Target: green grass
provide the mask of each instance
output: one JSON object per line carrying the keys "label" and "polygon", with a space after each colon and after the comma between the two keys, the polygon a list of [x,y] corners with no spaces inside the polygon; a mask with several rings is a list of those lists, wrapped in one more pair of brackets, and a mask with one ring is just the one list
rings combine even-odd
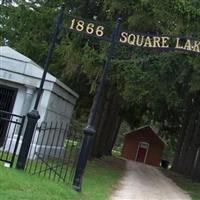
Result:
{"label": "green grass", "polygon": [[183,188],[189,193],[193,200],[200,200],[200,183],[188,181],[187,180],[186,184],[182,185]]}
{"label": "green grass", "polygon": [[186,178],[181,175],[178,174],[171,171],[165,171],[164,173],[170,178],[180,187],[189,194],[192,198],[192,200],[200,200],[200,182],[195,182],[190,179]]}
{"label": "green grass", "polygon": [[114,186],[122,175],[122,171],[121,162],[119,165],[119,161],[115,159],[110,157],[105,159],[89,162],[83,182],[82,192],[80,193],[75,192],[70,185],[65,185],[65,184],[52,181],[46,179],[35,175],[31,176],[31,175],[22,171],[6,168],[0,165],[0,200],[56,200],[107,200],[110,193],[111,193]]}
{"label": "green grass", "polygon": [[114,155],[116,157],[120,157],[121,155],[121,151],[116,150],[112,150],[112,155]]}
{"label": "green grass", "polygon": [[117,183],[117,182],[122,175],[123,163],[117,159],[112,158],[108,158],[105,160],[100,161],[102,162],[97,161],[90,163],[89,168],[87,171],[84,182],[83,186],[83,190],[86,196],[85,200],[107,200],[109,195],[112,191]]}

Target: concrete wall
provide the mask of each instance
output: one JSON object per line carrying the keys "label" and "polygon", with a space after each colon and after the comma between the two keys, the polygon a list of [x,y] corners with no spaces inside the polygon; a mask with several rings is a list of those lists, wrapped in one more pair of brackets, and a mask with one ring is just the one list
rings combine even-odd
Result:
{"label": "concrete wall", "polygon": [[[66,91],[61,88],[57,87],[54,87],[54,90],[50,92],[45,90],[43,93],[40,104],[39,110],[41,111],[42,115],[40,120],[41,122],[43,121],[47,123],[47,127],[50,127],[50,123],[53,126],[52,130],[47,130],[45,133],[46,137],[45,135],[44,139],[42,134],[39,134],[38,144],[39,144],[43,143],[41,147],[39,147],[40,151],[43,151],[43,148],[47,145],[52,146],[50,145],[63,147],[65,131],[63,130],[65,129],[69,126],[73,112],[74,107],[76,102],[76,98],[72,95]],[[57,131],[55,127],[59,128]],[[62,96],[58,95],[62,93]],[[47,142],[47,138],[48,136],[48,140]],[[62,130],[59,129],[62,128]]]}
{"label": "concrete wall", "polygon": [[[56,122],[58,122],[69,123],[71,118],[74,106],[74,105],[69,102],[61,97],[54,93],[50,93],[49,95],[49,99],[46,106],[46,111],[44,119],[44,121],[51,122],[51,121]],[[47,91],[44,92],[47,93]]]}

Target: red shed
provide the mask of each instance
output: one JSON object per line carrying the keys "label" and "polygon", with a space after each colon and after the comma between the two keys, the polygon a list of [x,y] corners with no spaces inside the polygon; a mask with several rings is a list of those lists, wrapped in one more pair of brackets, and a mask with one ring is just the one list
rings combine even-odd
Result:
{"label": "red shed", "polygon": [[125,135],[124,145],[122,151],[122,157],[126,158],[130,160],[134,160],[140,162],[146,163],[147,164],[156,166],[160,166],[160,163],[162,154],[165,144],[165,143],[150,126],[144,126],[146,127],[142,127],[130,132]]}

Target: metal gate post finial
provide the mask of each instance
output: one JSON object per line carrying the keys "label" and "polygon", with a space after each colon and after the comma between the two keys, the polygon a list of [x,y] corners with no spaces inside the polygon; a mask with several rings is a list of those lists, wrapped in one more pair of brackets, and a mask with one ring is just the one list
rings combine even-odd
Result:
{"label": "metal gate post finial", "polygon": [[106,61],[104,66],[102,78],[97,90],[97,92],[94,98],[92,107],[90,111],[90,115],[87,124],[86,128],[84,128],[84,137],[78,162],[73,182],[73,186],[75,190],[79,192],[81,191],[81,187],[82,179],[87,162],[88,157],[90,152],[96,130],[95,124],[96,116],[100,101],[104,88],[108,73],[109,66],[110,66],[114,48],[115,42],[118,36],[121,18],[118,18],[114,29],[112,34],[111,43],[108,49]]}

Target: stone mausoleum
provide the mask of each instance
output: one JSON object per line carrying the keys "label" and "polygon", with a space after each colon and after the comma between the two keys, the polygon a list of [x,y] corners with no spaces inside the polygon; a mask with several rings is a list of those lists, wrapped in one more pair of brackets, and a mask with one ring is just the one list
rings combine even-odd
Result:
{"label": "stone mausoleum", "polygon": [[[38,65],[29,58],[25,56],[13,49],[7,46],[1,46],[0,49],[0,110],[10,112],[14,114],[21,115],[25,115],[33,109],[41,79],[43,72],[43,68]],[[65,124],[69,124],[72,116],[73,111],[78,95],[71,89],[49,73],[47,73],[46,79],[44,84],[43,91],[39,104],[38,110],[40,115],[39,124],[43,121],[47,122],[51,122],[51,121]]]}

